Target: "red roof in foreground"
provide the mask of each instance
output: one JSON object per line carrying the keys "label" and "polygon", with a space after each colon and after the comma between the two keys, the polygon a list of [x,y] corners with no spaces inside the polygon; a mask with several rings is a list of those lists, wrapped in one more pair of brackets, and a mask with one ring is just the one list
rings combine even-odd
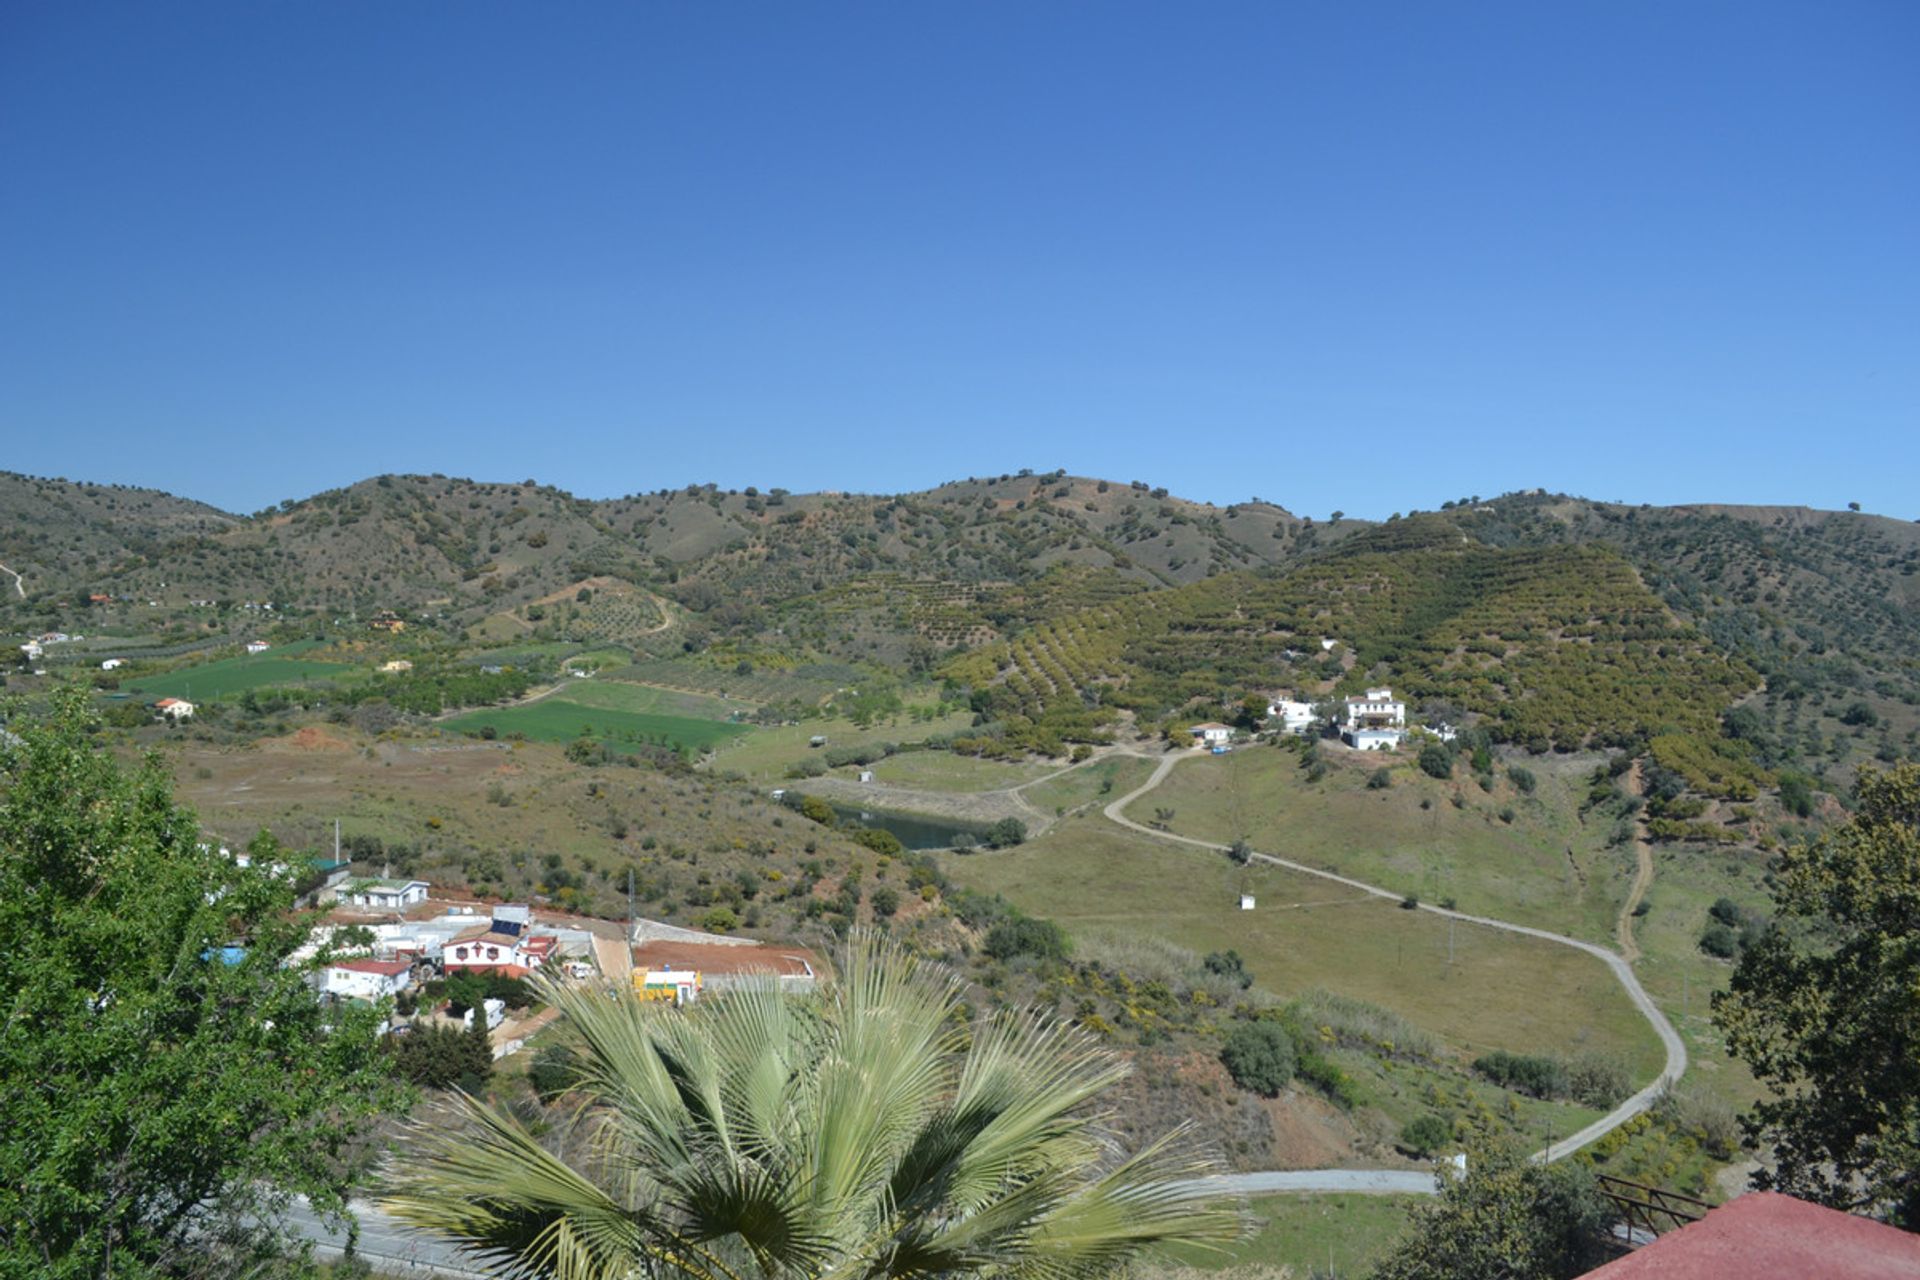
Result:
{"label": "red roof in foreground", "polygon": [[1792,1280],[1817,1277],[1823,1280],[1915,1280],[1920,1277],[1920,1235],[1773,1192],[1747,1193],[1711,1211],[1704,1217],[1584,1276],[1584,1280]]}
{"label": "red roof in foreground", "polygon": [[765,973],[781,976],[802,977],[807,975],[810,967],[817,973],[819,968],[810,952],[803,948],[649,941],[632,948],[633,965],[638,970],[694,969],[706,974],[738,974]]}

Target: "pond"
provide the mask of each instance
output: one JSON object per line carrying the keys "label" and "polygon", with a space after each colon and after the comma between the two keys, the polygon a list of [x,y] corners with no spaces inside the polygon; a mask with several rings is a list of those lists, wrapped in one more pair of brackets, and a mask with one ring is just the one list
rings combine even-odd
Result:
{"label": "pond", "polygon": [[833,805],[838,821],[887,831],[899,839],[906,848],[913,850],[947,849],[954,846],[956,839],[966,837],[979,844],[984,829],[925,815],[911,816],[879,810],[862,809],[857,807]]}

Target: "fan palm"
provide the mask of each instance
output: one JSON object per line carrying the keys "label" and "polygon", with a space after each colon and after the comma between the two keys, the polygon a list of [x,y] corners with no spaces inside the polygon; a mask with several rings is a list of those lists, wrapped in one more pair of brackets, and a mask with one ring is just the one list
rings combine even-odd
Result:
{"label": "fan palm", "polygon": [[580,1280],[657,1275],[717,1280],[985,1275],[1061,1280],[1106,1272],[1152,1243],[1232,1239],[1240,1218],[1196,1200],[1190,1180],[1207,1171],[1174,1136],[1125,1156],[1102,1133],[1097,1099],[1126,1074],[1126,1063],[1079,1030],[1037,1013],[1005,1011],[970,1023],[954,976],[871,937],[850,945],[839,980],[815,997],[791,997],[766,984],[711,997],[683,1011],[638,1000],[633,994],[544,983],[544,995],[568,1016],[584,1043],[576,1086],[588,1153],[579,1170],[548,1151],[512,1116],[463,1096],[467,1124],[424,1138],[391,1174],[385,1205],[402,1220],[455,1239],[506,1275]]}

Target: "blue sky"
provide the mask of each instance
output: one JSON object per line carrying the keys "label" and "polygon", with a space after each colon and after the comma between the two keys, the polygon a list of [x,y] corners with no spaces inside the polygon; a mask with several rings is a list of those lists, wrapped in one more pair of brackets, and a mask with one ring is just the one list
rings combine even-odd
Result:
{"label": "blue sky", "polygon": [[1027,467],[1150,481],[1191,497],[1371,516],[1533,485],[1631,501],[1776,501],[1920,515],[1920,7],[1910,3],[1238,4],[345,3],[15,4],[0,7],[0,468],[159,486],[243,511],[387,470],[544,480],[592,497],[698,482],[890,491]]}

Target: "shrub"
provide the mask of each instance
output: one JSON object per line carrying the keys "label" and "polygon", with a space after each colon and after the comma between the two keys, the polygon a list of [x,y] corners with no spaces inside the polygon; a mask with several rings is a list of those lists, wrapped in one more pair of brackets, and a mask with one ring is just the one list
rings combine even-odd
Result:
{"label": "shrub", "polygon": [[895,914],[900,904],[899,894],[892,886],[882,885],[874,890],[869,899],[874,915],[882,919],[889,918]]}
{"label": "shrub", "polygon": [[1520,792],[1527,795],[1535,794],[1538,780],[1532,771],[1523,766],[1509,766],[1507,771],[1509,778]]}
{"label": "shrub", "polygon": [[985,842],[991,849],[1001,849],[1019,845],[1024,842],[1027,834],[1025,824],[1018,819],[1006,818],[993,824],[984,835]]}
{"label": "shrub", "polygon": [[1238,865],[1246,865],[1250,863],[1252,854],[1251,847],[1245,839],[1236,839],[1228,849],[1228,855],[1233,862]]}
{"label": "shrub", "polygon": [[1699,940],[1699,948],[1704,952],[1717,958],[1730,959],[1734,958],[1738,951],[1738,937],[1732,928],[1718,921],[1714,921],[1707,926]]}
{"label": "shrub", "polygon": [[1392,777],[1390,769],[1384,766],[1377,769],[1370,774],[1366,783],[1366,788],[1372,790],[1388,789],[1392,784]]}
{"label": "shrub", "polygon": [[1270,1097],[1275,1096],[1293,1079],[1296,1065],[1293,1041],[1283,1026],[1273,1021],[1253,1021],[1239,1023],[1228,1035],[1220,1055],[1223,1064],[1239,1087]]}
{"label": "shrub", "polygon": [[989,930],[983,948],[990,957],[1002,961],[1025,955],[1041,959],[1063,960],[1069,953],[1070,944],[1063,930],[1054,921],[1016,915],[993,924]]}
{"label": "shrub", "polygon": [[1451,749],[1440,743],[1429,743],[1421,748],[1418,757],[1419,767],[1431,777],[1443,780],[1451,777],[1454,765],[1454,755]]}
{"label": "shrub", "polygon": [[708,911],[698,919],[697,923],[700,928],[706,931],[719,934],[730,934],[739,926],[738,918],[732,909],[722,906]]}
{"label": "shrub", "polygon": [[1399,905],[1404,910],[1415,910],[1419,905],[1418,895],[1408,894],[1401,901]]}
{"label": "shrub", "polygon": [[543,1103],[550,1103],[573,1084],[578,1074],[577,1060],[572,1050],[562,1045],[553,1045],[541,1050],[531,1061],[527,1075],[529,1085]]}
{"label": "shrub", "polygon": [[1417,1157],[1426,1157],[1450,1141],[1453,1136],[1452,1126],[1442,1117],[1432,1113],[1426,1113],[1405,1124],[1400,1135],[1400,1145],[1407,1152]]}
{"label": "shrub", "polygon": [[1583,1054],[1567,1065],[1566,1071],[1568,1096],[1581,1104],[1599,1109],[1611,1108],[1632,1092],[1631,1079],[1624,1065],[1615,1058],[1596,1054]]}
{"label": "shrub", "polygon": [[1558,1060],[1543,1056],[1515,1054],[1502,1050],[1496,1050],[1475,1060],[1472,1065],[1474,1069],[1496,1084],[1538,1098],[1547,1099],[1566,1096],[1569,1084],[1566,1068]]}
{"label": "shrub", "polygon": [[1246,970],[1243,959],[1235,949],[1224,952],[1209,953],[1202,962],[1205,970],[1209,973],[1226,977],[1236,982],[1241,989],[1251,988],[1253,978]]}

